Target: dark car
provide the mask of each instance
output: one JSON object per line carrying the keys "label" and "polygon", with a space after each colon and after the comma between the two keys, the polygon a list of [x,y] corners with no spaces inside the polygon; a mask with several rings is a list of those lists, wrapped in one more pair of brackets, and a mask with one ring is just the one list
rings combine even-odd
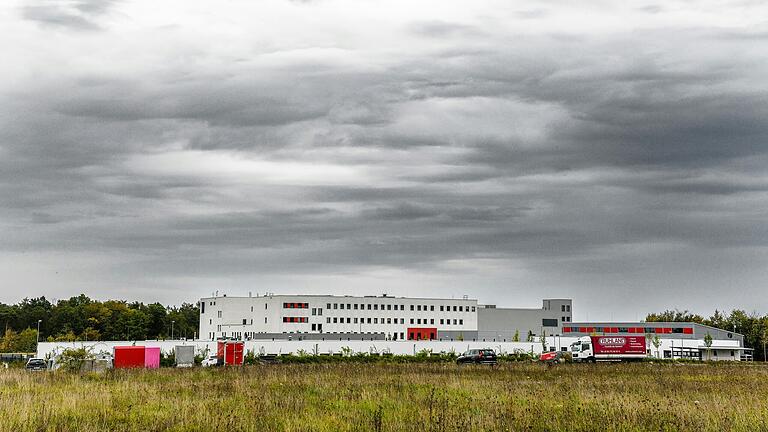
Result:
{"label": "dark car", "polygon": [[44,359],[36,358],[32,358],[28,360],[28,361],[25,367],[26,370],[35,371],[42,371],[47,370],[47,364]]}
{"label": "dark car", "polygon": [[491,349],[472,349],[467,351],[461,355],[456,360],[457,364],[466,364],[470,363],[475,364],[484,364],[495,365],[497,362],[497,357],[495,351]]}

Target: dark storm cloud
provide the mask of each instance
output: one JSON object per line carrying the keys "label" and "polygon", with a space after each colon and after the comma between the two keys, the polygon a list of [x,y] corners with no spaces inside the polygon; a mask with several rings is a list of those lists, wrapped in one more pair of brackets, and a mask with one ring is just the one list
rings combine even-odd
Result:
{"label": "dark storm cloud", "polygon": [[[499,10],[498,20],[479,13],[464,20],[453,17],[398,20],[384,42],[340,36],[331,44],[328,28],[309,41],[279,43],[263,35],[231,41],[186,40],[168,52],[146,59],[137,53],[137,65],[93,66],[79,53],[74,62],[5,90],[0,120],[0,229],[4,231],[0,252],[66,253],[114,257],[117,263],[100,269],[128,285],[177,278],[193,284],[206,278],[362,274],[374,267],[419,274],[454,274],[444,268],[461,263],[465,286],[476,287],[486,271],[476,262],[495,261],[493,283],[503,287],[518,270],[525,286],[542,287],[541,295],[594,296],[613,287],[645,283],[648,292],[661,293],[699,262],[708,263],[719,253],[725,263],[768,246],[765,167],[768,156],[768,91],[763,78],[768,69],[756,56],[765,43],[758,28],[657,25],[599,32],[550,26],[540,31],[525,27],[559,17],[555,8]],[[102,29],[112,3],[80,2],[24,5],[23,18],[70,30]],[[750,294],[760,285],[763,255],[758,252],[744,263]],[[648,21],[667,14],[666,8],[644,3],[631,9]],[[682,253],[680,273],[656,258]],[[117,48],[131,38],[99,32]],[[135,44],[151,54],[162,45],[145,39]],[[328,3],[311,2],[319,14]]]}

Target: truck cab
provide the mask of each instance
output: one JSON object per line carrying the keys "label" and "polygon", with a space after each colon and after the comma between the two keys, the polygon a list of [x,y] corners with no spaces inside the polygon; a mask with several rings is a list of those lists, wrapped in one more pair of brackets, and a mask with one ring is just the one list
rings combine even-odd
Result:
{"label": "truck cab", "polygon": [[574,362],[594,362],[595,360],[594,352],[591,339],[588,335],[580,338],[575,342],[570,345],[570,350],[572,354],[572,358]]}

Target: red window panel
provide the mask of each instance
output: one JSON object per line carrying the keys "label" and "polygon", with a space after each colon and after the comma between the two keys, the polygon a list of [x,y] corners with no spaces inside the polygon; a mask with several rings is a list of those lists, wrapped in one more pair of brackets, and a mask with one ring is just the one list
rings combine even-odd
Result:
{"label": "red window panel", "polygon": [[569,333],[571,332],[571,328],[569,327],[563,327],[563,332],[565,333]]}
{"label": "red window panel", "polygon": [[587,333],[588,332],[586,327],[580,327],[579,330],[579,332],[583,333]]}
{"label": "red window panel", "polygon": [[683,334],[693,334],[693,328],[683,328]]}
{"label": "red window panel", "polygon": [[644,333],[644,329],[641,327],[636,327],[635,329],[634,327],[634,332],[637,333]]}
{"label": "red window panel", "polygon": [[660,334],[663,333],[663,328],[655,328],[654,331],[656,334]]}

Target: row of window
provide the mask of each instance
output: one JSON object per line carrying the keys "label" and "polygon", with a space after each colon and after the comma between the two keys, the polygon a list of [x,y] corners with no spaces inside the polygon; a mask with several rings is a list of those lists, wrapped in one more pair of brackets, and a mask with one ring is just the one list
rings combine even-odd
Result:
{"label": "row of window", "polygon": [[286,323],[307,323],[308,321],[308,317],[283,317],[283,322]]}
{"label": "row of window", "polygon": [[309,307],[309,303],[283,303],[283,308],[291,308],[308,309]]}
{"label": "row of window", "polygon": [[569,316],[562,316],[561,318],[562,322],[569,322],[571,321],[571,317]]}
{"label": "row of window", "polygon": [[[357,318],[343,317],[339,318],[335,317],[326,317],[326,323],[343,324],[405,324],[405,319],[401,318]],[[439,325],[464,325],[463,319],[439,319]],[[436,320],[433,317],[432,319],[410,318],[409,324],[430,324],[434,325]]]}
{"label": "row of window", "polygon": [[571,310],[571,306],[569,305],[561,305],[561,311],[564,312],[570,312]]}
{"label": "row of window", "polygon": [[563,333],[629,333],[642,334],[646,333],[659,334],[693,334],[693,328],[689,327],[680,328],[658,327],[563,327]]}
{"label": "row of window", "polygon": [[[405,305],[380,304],[349,304],[327,303],[326,307],[327,309],[366,310],[396,310],[405,311]],[[476,312],[476,306],[468,306],[458,305],[451,306],[439,305],[439,311],[444,312],[450,312],[452,307],[452,312]],[[435,311],[436,305],[410,305],[410,311]]]}

